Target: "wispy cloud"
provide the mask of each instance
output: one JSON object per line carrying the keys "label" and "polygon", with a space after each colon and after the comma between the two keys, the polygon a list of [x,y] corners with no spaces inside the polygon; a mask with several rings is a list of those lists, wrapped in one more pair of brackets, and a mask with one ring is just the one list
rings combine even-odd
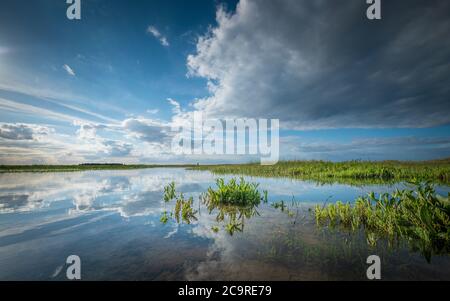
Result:
{"label": "wispy cloud", "polygon": [[159,109],[150,109],[146,111],[147,113],[152,114],[157,114],[159,111]]}
{"label": "wispy cloud", "polygon": [[170,46],[170,45],[166,37],[160,33],[160,32],[157,28],[153,26],[149,26],[147,29],[147,33],[151,34],[153,36],[158,39],[161,44],[166,47]]}
{"label": "wispy cloud", "polygon": [[74,71],[69,65],[65,64],[64,63],[63,68],[68,74],[72,76],[76,76],[75,72]]}
{"label": "wispy cloud", "polygon": [[2,98],[0,98],[0,110],[5,111],[14,112],[27,115],[42,116],[46,118],[46,119],[50,119],[58,121],[64,121],[72,123],[76,120],[82,120],[80,121],[90,122],[83,118],[62,113],[28,104],[18,102]]}

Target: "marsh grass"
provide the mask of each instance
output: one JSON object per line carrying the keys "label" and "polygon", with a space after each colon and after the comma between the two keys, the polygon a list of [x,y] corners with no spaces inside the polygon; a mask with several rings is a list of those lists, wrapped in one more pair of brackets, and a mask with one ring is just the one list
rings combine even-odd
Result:
{"label": "marsh grass", "polygon": [[[172,212],[170,213],[170,217],[175,218],[176,222],[179,223],[183,222],[190,225],[193,221],[197,221],[196,215],[198,211],[193,209],[193,198],[185,199],[185,198],[182,192],[177,196],[175,184],[176,183],[172,182],[170,184],[164,187],[164,193],[163,197],[164,201],[164,205],[172,200],[176,200],[175,205]],[[167,211],[163,211],[160,221],[165,224],[169,221],[169,217]]]}
{"label": "marsh grass", "polygon": [[164,194],[163,198],[165,202],[168,202],[176,198],[175,188],[175,184],[176,183],[172,182],[170,184],[164,187]]}
{"label": "marsh grass", "polygon": [[363,228],[369,245],[376,245],[379,239],[387,238],[392,243],[399,243],[404,240],[414,250],[419,250],[429,262],[432,255],[448,254],[450,250],[450,195],[443,197],[436,194],[433,186],[428,182],[423,183],[415,183],[415,190],[397,190],[392,194],[382,194],[377,197],[373,192],[364,197],[359,197],[353,205],[346,203],[339,202],[325,206],[315,206],[314,211],[316,223],[321,226],[328,226],[348,231],[356,231]]}
{"label": "marsh grass", "polygon": [[[224,228],[226,232],[230,235],[232,235],[236,232],[243,232],[245,225],[246,220],[259,215],[257,209],[257,205],[253,204],[242,205],[238,205],[226,204],[215,201],[207,196],[207,194],[203,194],[201,197],[202,202],[206,207],[209,214],[213,214],[213,212],[217,212],[215,220],[219,224],[224,224]],[[219,225],[212,226],[212,231],[216,233],[219,231]]]}
{"label": "marsh grass", "polygon": [[242,176],[239,181],[239,183],[236,179],[232,179],[227,183],[225,183],[224,179],[220,178],[216,180],[216,189],[209,187],[207,192],[206,197],[210,203],[215,204],[233,205],[242,206],[255,205],[255,206],[259,205],[261,201],[267,202],[268,198],[268,194],[267,191],[260,192],[258,189],[259,184],[246,182]]}
{"label": "marsh grass", "polygon": [[[201,197],[202,202],[207,208],[210,214],[217,210],[216,222],[221,223],[225,223],[224,229],[228,234],[232,235],[236,232],[241,232],[244,230],[245,220],[249,219],[259,214],[256,207],[263,201],[264,203],[268,203],[268,192],[264,189],[261,193],[258,189],[259,184],[247,182],[242,176],[239,180],[232,179],[227,183],[221,178],[217,179],[215,188],[209,187],[206,193],[202,194]],[[218,226],[214,226],[214,229],[218,229]]]}
{"label": "marsh grass", "polygon": [[187,224],[189,224],[193,221],[196,221],[197,219],[196,215],[197,211],[193,209],[193,203],[194,201],[192,197],[188,199],[184,199],[184,198],[183,194],[179,194],[181,195],[177,198],[175,207],[174,211],[174,215],[177,222],[179,224],[181,220],[182,221]]}
{"label": "marsh grass", "polygon": [[192,169],[199,170],[208,170],[216,174],[225,174],[246,175],[264,177],[278,177],[293,178],[303,180],[312,180],[321,183],[346,183],[358,185],[367,184],[378,184],[417,180],[446,184],[450,184],[450,159],[445,160],[415,162],[397,161],[355,161],[339,162],[317,161],[281,161],[274,165],[264,166],[258,163],[229,165],[209,165],[192,167]]}

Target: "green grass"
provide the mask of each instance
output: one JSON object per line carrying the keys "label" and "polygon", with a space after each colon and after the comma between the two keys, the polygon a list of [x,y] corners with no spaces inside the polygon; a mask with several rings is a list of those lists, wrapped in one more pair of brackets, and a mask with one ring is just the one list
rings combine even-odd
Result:
{"label": "green grass", "polygon": [[[183,193],[177,194],[176,191],[176,187],[174,182],[171,182],[170,184],[164,187],[164,192],[163,196],[164,204],[168,203],[174,200],[176,201],[173,210],[170,214],[170,217],[173,217],[177,223],[183,222],[190,225],[193,221],[197,221],[197,216],[195,215],[199,212],[193,209],[193,205],[194,201],[192,197],[185,199]],[[169,217],[166,210],[161,215],[160,221],[165,224],[169,221]]]}
{"label": "green grass", "polygon": [[79,165],[0,165],[0,173],[27,172],[74,172],[78,171],[99,170],[126,170],[137,169],[154,168],[158,168],[165,167],[163,168],[182,167],[192,167],[195,165],[158,165],[136,164],[132,164],[128,165],[124,164],[81,164]]}
{"label": "green grass", "polygon": [[240,206],[255,205],[259,205],[262,199],[267,203],[267,191],[260,192],[258,189],[259,184],[246,182],[244,178],[240,178],[239,183],[236,179],[232,179],[227,183],[225,183],[224,179],[220,178],[216,180],[216,189],[209,187],[206,196],[212,204],[216,204],[235,205]]}
{"label": "green grass", "polygon": [[414,190],[398,190],[391,194],[381,194],[377,198],[373,192],[367,196],[358,198],[354,205],[339,202],[325,206],[315,206],[314,213],[318,225],[354,231],[363,229],[366,235],[367,240],[370,245],[376,245],[378,239],[385,238],[392,242],[406,241],[414,250],[419,250],[429,262],[432,254],[448,254],[450,250],[450,194],[445,197],[436,194],[433,186],[429,183],[417,184]]}
{"label": "green grass", "polygon": [[208,170],[216,174],[227,174],[244,175],[264,177],[282,177],[299,179],[304,180],[312,180],[323,183],[337,182],[355,184],[380,184],[388,182],[410,181],[414,180],[431,181],[435,183],[450,184],[450,159],[444,160],[414,162],[404,161],[355,161],[339,162],[317,161],[283,161],[271,166],[264,166],[257,163],[230,165],[211,165],[195,166],[191,169],[200,170]]}

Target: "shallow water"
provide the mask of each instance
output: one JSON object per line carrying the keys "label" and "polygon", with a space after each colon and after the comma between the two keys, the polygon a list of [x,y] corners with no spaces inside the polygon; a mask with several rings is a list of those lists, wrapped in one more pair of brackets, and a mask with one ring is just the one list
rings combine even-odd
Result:
{"label": "shallow water", "polygon": [[[307,209],[317,203],[352,200],[373,190],[379,193],[391,191],[404,185],[377,185],[357,187],[343,184],[325,185],[288,179],[246,178],[251,181],[260,183],[260,189],[269,191],[269,204],[263,204],[256,209],[258,214],[244,221],[243,231],[230,234],[225,231],[223,222],[216,222],[217,211],[209,212],[198,200],[199,195],[214,184],[215,175],[204,171],[192,171],[179,168],[165,169],[152,169],[117,171],[91,171],[67,173],[17,173],[0,175],[0,280],[66,280],[66,258],[73,253],[81,258],[82,279],[89,280],[360,280],[366,279],[366,258],[373,254],[381,256],[383,280],[415,280],[419,279],[450,280],[450,256],[434,256],[429,264],[420,253],[409,250],[404,246],[391,246],[381,241],[376,248],[368,247],[363,234],[351,234],[316,228]],[[191,224],[179,223],[172,219],[166,225],[160,222],[161,212],[171,210],[173,205],[162,202],[163,187],[174,180],[178,191],[195,198],[194,208],[199,211]],[[296,202],[291,209],[294,214],[290,218],[286,213],[273,208],[270,204],[283,199],[290,204],[293,198]],[[449,187],[439,187],[437,192],[448,193]],[[213,226],[219,226],[219,232],[212,231]]]}

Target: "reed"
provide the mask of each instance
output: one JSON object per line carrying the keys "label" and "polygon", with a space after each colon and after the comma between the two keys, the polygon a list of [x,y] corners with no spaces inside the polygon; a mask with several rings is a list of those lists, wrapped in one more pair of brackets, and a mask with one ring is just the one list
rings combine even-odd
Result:
{"label": "reed", "polygon": [[366,234],[367,242],[371,245],[376,245],[378,239],[385,238],[392,242],[406,241],[413,250],[419,250],[430,262],[432,254],[448,254],[450,250],[450,194],[446,197],[437,195],[433,186],[428,182],[423,183],[415,183],[415,189],[396,190],[393,194],[385,193],[377,196],[373,193],[358,198],[354,205],[339,202],[325,206],[317,206],[313,209],[317,225],[354,231],[362,228]]}
{"label": "reed", "polygon": [[355,184],[363,184],[372,183],[380,184],[388,182],[411,181],[415,180],[426,181],[431,181],[435,183],[450,184],[450,160],[441,160],[439,161],[407,162],[399,161],[376,161],[378,162],[366,161],[330,162],[326,161],[283,161],[271,166],[264,166],[257,163],[230,165],[209,165],[192,167],[192,169],[199,170],[208,170],[218,175],[225,174],[244,175],[266,177],[279,177],[294,178],[304,180],[312,180],[323,183],[337,182]]}

